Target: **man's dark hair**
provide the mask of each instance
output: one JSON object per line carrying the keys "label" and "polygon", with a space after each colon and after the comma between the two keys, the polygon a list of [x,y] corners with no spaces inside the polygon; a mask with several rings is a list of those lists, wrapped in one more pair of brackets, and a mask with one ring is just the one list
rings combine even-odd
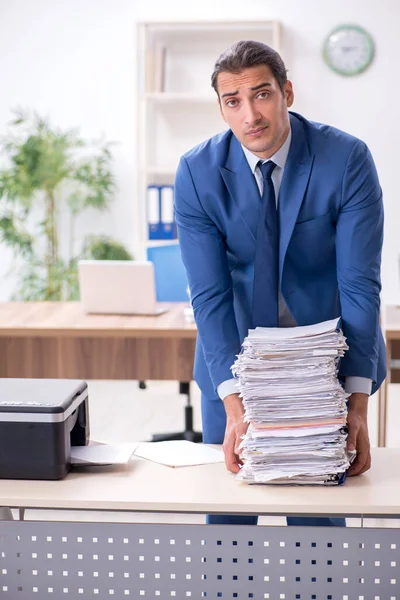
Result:
{"label": "man's dark hair", "polygon": [[219,73],[226,72],[236,74],[240,73],[244,70],[253,67],[261,65],[265,65],[269,67],[282,92],[287,79],[287,71],[283,61],[279,54],[269,46],[261,42],[255,41],[239,41],[225,51],[217,60],[214,66],[214,71],[211,78],[211,84],[218,95],[217,80]]}

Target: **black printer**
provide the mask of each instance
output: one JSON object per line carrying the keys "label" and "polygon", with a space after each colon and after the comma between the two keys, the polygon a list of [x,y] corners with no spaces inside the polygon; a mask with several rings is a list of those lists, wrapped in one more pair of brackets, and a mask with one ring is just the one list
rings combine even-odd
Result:
{"label": "black printer", "polygon": [[66,379],[22,379],[0,378],[0,479],[44,479],[48,480],[59,479],[65,476],[70,468],[71,445],[87,445],[89,437],[88,389],[85,381]]}

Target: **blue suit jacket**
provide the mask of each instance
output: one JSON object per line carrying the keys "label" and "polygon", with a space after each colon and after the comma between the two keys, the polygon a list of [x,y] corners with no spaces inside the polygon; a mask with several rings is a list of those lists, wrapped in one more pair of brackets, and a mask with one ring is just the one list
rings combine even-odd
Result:
{"label": "blue suit jacket", "polygon": [[[337,129],[308,121],[296,113],[290,113],[292,139],[278,199],[280,226],[280,285],[285,300],[298,325],[307,325],[341,316],[343,330],[350,348],[341,362],[339,376],[358,376],[372,379],[374,392],[385,378],[385,347],[379,324],[380,265],[383,234],[383,217],[382,194],[371,154],[363,142]],[[232,377],[230,368],[250,327],[256,235],[260,204],[258,188],[240,144],[230,130],[208,140],[182,156],[175,180],[175,211],[182,257],[187,271],[198,334],[195,364],[195,379],[206,397],[217,399],[216,389],[220,383]],[[268,302],[268,288],[264,295]]]}

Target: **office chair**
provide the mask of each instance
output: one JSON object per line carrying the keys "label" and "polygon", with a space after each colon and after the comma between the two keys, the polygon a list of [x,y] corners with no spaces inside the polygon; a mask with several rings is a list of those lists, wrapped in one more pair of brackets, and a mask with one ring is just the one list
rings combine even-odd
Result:
{"label": "office chair", "polygon": [[[185,270],[182,262],[178,244],[171,245],[161,245],[147,248],[147,259],[154,263],[156,291],[157,302],[188,302],[187,288],[188,284]],[[202,433],[194,431],[193,426],[193,408],[191,404],[190,389],[190,381],[188,382],[179,382],[179,393],[186,395],[187,402],[184,408],[184,419],[185,427],[183,431],[174,433],[156,434],[152,436],[152,441],[182,440],[186,440],[196,442],[202,442]],[[144,382],[139,382],[139,387],[144,390],[146,386]]]}

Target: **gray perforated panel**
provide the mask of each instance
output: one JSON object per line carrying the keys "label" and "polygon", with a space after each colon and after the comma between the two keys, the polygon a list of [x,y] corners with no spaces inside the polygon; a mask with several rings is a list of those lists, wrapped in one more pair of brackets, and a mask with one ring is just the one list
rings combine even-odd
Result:
{"label": "gray perforated panel", "polygon": [[395,529],[324,528],[145,524],[29,522],[0,522],[0,596],[2,600],[61,599],[68,596],[75,599],[145,598],[210,599],[224,598],[286,600],[400,600],[400,531]]}

